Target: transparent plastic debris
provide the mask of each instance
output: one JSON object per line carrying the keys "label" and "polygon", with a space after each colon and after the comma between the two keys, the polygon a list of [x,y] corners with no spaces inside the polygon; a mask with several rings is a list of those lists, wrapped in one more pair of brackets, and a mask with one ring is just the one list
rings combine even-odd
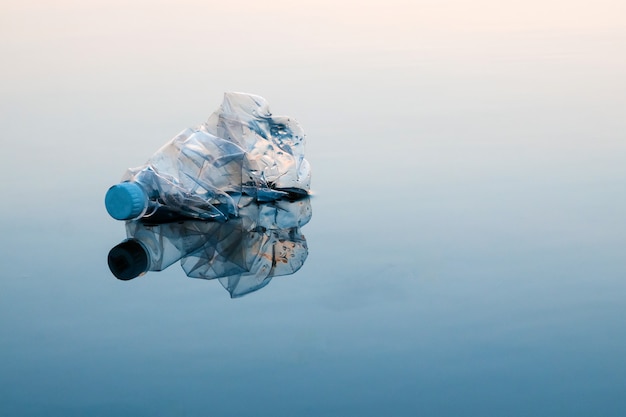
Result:
{"label": "transparent plastic debris", "polygon": [[305,138],[303,130],[293,118],[272,115],[267,102],[262,97],[241,93],[226,93],[219,109],[210,116],[207,122],[195,128],[186,129],[161,148],[142,166],[128,170],[120,183],[110,188],[105,199],[105,204],[110,215],[118,220],[129,220],[153,216],[173,219],[177,215],[188,218],[225,220],[230,216],[237,216],[242,195],[250,196],[259,202],[273,201],[285,197],[296,198],[309,194],[311,173],[309,164],[304,157]]}
{"label": "transparent plastic debris", "polygon": [[249,195],[256,196],[259,200],[274,199],[284,193],[307,194],[310,189],[311,172],[309,162],[304,158],[305,136],[304,131],[295,119],[285,116],[273,116],[266,100],[259,96],[237,93],[227,93],[219,110],[211,115],[207,122],[200,126],[200,130],[235,143],[245,151],[243,182],[244,191]]}
{"label": "transparent plastic debris", "polygon": [[308,246],[300,228],[309,222],[312,215],[310,198],[306,197],[297,201],[281,199],[273,202],[257,203],[252,196],[242,198],[239,216],[224,223],[211,221],[191,220],[161,224],[149,224],[144,221],[130,221],[126,223],[127,239],[109,251],[108,263],[113,274],[120,279],[129,280],[145,274],[149,271],[160,271],[179,261],[187,276],[209,280],[218,279],[234,299],[267,286],[273,277],[293,274],[301,268],[308,255]]}

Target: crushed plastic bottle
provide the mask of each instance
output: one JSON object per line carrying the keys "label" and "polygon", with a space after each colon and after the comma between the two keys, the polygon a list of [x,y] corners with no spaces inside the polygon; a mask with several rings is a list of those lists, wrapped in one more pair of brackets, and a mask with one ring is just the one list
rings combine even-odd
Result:
{"label": "crushed plastic bottle", "polygon": [[306,240],[299,229],[310,221],[312,213],[309,197],[295,201],[283,199],[266,203],[258,203],[251,197],[243,197],[238,217],[223,223],[198,220],[190,220],[153,225],[140,221],[130,221],[126,223],[127,239],[110,250],[107,262],[113,274],[121,280],[130,280],[151,271],[160,271],[180,260],[182,268],[189,277],[211,280],[217,278],[234,299],[266,286],[274,276],[291,275],[301,268],[308,255]]}
{"label": "crushed plastic bottle", "polygon": [[241,197],[246,194],[261,202],[272,201],[285,197],[297,198],[307,195],[310,189],[310,165],[304,157],[305,136],[303,130],[293,118],[282,116],[272,116],[267,101],[261,97],[242,93],[226,93],[221,107],[209,117],[208,121],[198,127],[186,129],[161,148],[142,166],[128,170],[120,183],[110,188],[105,196],[105,206],[112,217],[119,220],[129,220],[153,216],[161,221],[184,218],[225,220],[229,217],[237,216]]}

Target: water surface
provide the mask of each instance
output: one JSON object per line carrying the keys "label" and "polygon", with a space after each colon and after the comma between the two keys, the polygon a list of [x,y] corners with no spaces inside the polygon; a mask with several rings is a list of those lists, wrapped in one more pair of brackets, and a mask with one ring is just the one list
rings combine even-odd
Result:
{"label": "water surface", "polygon": [[[0,415],[178,416],[294,416],[465,415],[488,416],[624,416],[626,256],[626,121],[626,32],[623,2],[475,2],[383,2],[237,2],[225,4],[146,2],[4,2],[0,26],[2,137],[0,168],[3,175],[0,235]],[[217,282],[189,279],[178,265],[125,283],[114,278],[106,265],[107,252],[125,237],[124,226],[108,217],[103,204],[104,192],[130,167],[142,164],[156,149],[183,129],[201,123],[219,105],[224,91],[243,91],[265,96],[275,113],[297,117],[307,133],[307,157],[313,168],[313,219],[303,229],[310,252],[305,264],[295,275],[274,278],[267,287],[234,301]]]}

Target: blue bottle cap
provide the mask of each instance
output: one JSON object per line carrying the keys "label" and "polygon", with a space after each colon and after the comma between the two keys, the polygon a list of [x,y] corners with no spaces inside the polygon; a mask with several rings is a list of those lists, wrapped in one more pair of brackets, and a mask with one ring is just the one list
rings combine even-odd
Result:
{"label": "blue bottle cap", "polygon": [[148,200],[147,196],[142,187],[135,183],[131,182],[125,182],[112,186],[107,192],[105,198],[105,205],[108,212],[112,217],[118,220],[127,220],[134,219],[142,215],[147,208]]}

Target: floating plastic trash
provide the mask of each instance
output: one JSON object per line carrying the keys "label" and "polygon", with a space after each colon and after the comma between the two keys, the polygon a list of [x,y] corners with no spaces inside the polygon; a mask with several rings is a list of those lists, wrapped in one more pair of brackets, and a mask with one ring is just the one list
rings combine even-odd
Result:
{"label": "floating plastic trash", "polygon": [[241,93],[226,93],[219,109],[210,116],[207,122],[194,128],[186,129],[161,148],[142,166],[128,170],[120,183],[110,188],[105,196],[105,205],[108,213],[117,220],[129,220],[154,216],[155,222],[172,220],[180,217],[187,218],[225,220],[229,217],[237,216],[241,198],[244,194],[260,202],[273,201],[284,197],[297,198],[308,195],[310,188],[310,165],[304,157],[305,134],[295,119],[284,116],[273,116],[266,100],[258,96]]}
{"label": "floating plastic trash", "polygon": [[299,229],[310,221],[312,214],[310,198],[306,197],[295,201],[283,199],[272,202],[259,203],[251,196],[243,196],[238,216],[224,223],[211,221],[190,220],[160,224],[148,224],[144,221],[135,220],[126,222],[127,239],[110,250],[107,262],[113,274],[121,280],[130,280],[151,271],[160,271],[179,261],[187,276],[209,280],[218,279],[234,299],[266,286],[274,276],[291,275],[301,268],[308,255],[306,239]]}

